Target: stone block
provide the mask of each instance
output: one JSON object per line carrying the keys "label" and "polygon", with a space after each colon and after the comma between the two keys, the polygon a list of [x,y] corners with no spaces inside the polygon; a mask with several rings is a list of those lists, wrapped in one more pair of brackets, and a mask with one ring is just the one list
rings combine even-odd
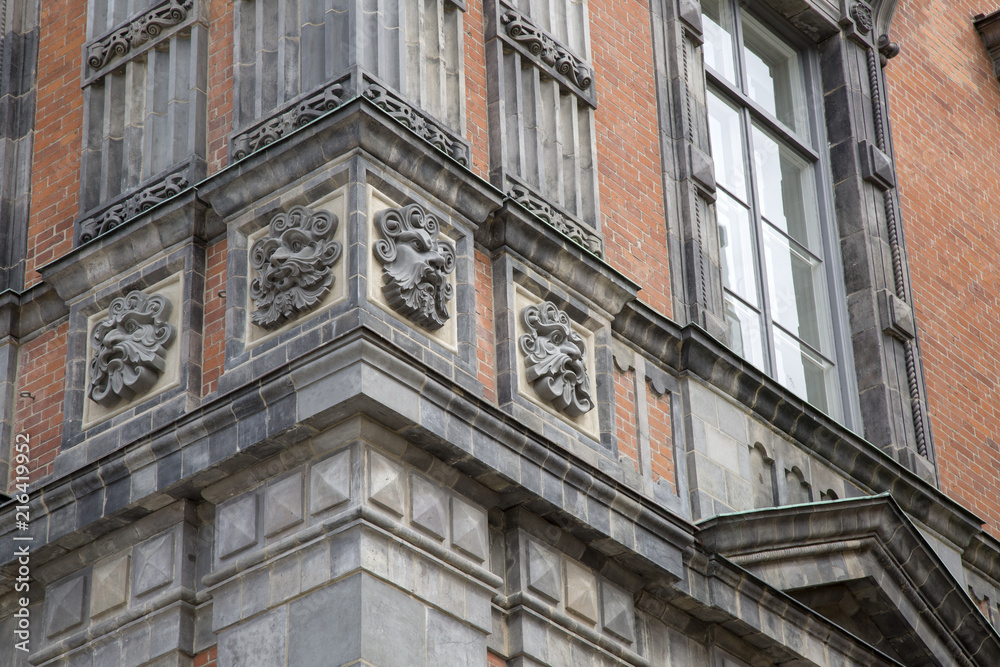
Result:
{"label": "stone block", "polygon": [[[285,665],[288,636],[288,608],[280,607],[267,613],[220,633],[218,644],[218,667],[279,667]],[[314,641],[328,641],[329,631],[320,631]],[[342,664],[321,661],[319,662],[290,662],[295,665],[318,664]],[[331,623],[329,618],[325,618],[328,627],[335,627],[339,623]]]}
{"label": "stone block", "polygon": [[635,639],[635,614],[631,595],[622,589],[605,581],[601,581],[601,606],[602,626],[604,630],[614,635],[625,642],[632,643]]}
{"label": "stone block", "polygon": [[128,599],[128,573],[131,556],[125,555],[100,562],[94,566],[92,584],[91,607],[90,613],[92,617],[125,604]]}
{"label": "stone block", "polygon": [[348,449],[311,466],[310,475],[309,510],[311,514],[316,514],[346,502],[350,497],[350,452]]}
{"label": "stone block", "polygon": [[592,571],[569,560],[565,560],[565,589],[566,609],[593,624],[598,620],[598,601],[597,580]]}
{"label": "stone block", "polygon": [[427,612],[427,645],[426,664],[438,666],[463,666],[481,665],[485,664],[486,646],[485,635],[471,628],[451,617],[430,608]]}
{"label": "stone block", "polygon": [[402,466],[394,461],[374,451],[369,451],[368,486],[368,499],[402,518],[405,511],[406,481]]}
{"label": "stone block", "polygon": [[558,553],[532,540],[528,540],[526,544],[526,555],[527,581],[529,589],[546,597],[555,602],[560,601],[562,585],[560,557]]}
{"label": "stone block", "polygon": [[174,578],[175,562],[175,533],[171,531],[141,543],[134,549],[133,594],[137,598],[173,582]]}
{"label": "stone block", "polygon": [[264,499],[264,532],[266,538],[303,521],[302,497],[303,475],[299,472],[268,485],[265,490]]}
{"label": "stone block", "polygon": [[252,492],[236,499],[220,507],[217,516],[216,532],[217,536],[217,554],[220,559],[225,559],[257,543],[258,505],[256,492]]}
{"label": "stone block", "polygon": [[45,611],[45,637],[52,637],[80,625],[84,619],[87,590],[87,576],[80,574],[50,587],[46,594]]}
{"label": "stone block", "polygon": [[487,516],[484,510],[456,497],[452,497],[452,510],[451,527],[453,546],[468,556],[480,562],[485,561],[487,553]]}
{"label": "stone block", "polygon": [[339,665],[346,664],[361,658],[362,621],[361,606],[362,602],[361,575],[357,575],[325,587],[296,600],[288,605],[288,665]]}
{"label": "stone block", "polygon": [[446,536],[448,512],[448,498],[440,486],[432,481],[420,475],[412,474],[411,479],[411,511],[412,523],[430,534],[439,540],[443,540]]}

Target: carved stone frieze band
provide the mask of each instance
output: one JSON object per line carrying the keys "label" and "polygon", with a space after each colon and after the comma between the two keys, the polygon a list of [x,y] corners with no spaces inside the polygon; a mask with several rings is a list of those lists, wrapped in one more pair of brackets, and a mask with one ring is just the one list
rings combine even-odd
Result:
{"label": "carved stone frieze band", "polygon": [[186,189],[190,185],[186,172],[170,174],[163,179],[144,188],[120,202],[109,207],[95,216],[82,221],[80,225],[79,243],[85,243],[100,235],[117,227],[132,218]]}
{"label": "carved stone frieze band", "polygon": [[90,378],[87,394],[95,402],[110,409],[121,401],[128,401],[152,388],[166,368],[166,351],[174,340],[175,328],[167,321],[171,307],[170,300],[161,295],[149,296],[138,290],[113,300],[104,319],[97,323],[91,334],[91,345],[94,352],[89,366]]}
{"label": "carved stone frieze band", "polygon": [[125,56],[133,49],[155,37],[168,28],[183,22],[187,17],[192,8],[194,0],[167,0],[88,46],[87,51],[87,63],[94,70],[99,70],[113,59]]}
{"label": "carved stone frieze band", "polygon": [[514,184],[508,192],[507,196],[532,214],[550,225],[576,243],[598,257],[603,257],[603,243],[600,237],[592,231],[586,229],[580,224],[563,214],[521,185]]}
{"label": "carved stone frieze band", "polygon": [[554,408],[573,418],[579,417],[591,410],[594,406],[586,364],[586,347],[583,337],[573,329],[570,317],[551,302],[547,301],[539,305],[529,305],[521,310],[521,320],[527,332],[520,337],[518,343],[524,358],[526,378],[540,398],[552,404]]}
{"label": "carved stone frieze band", "polygon": [[528,52],[545,64],[553,68],[581,91],[589,90],[593,82],[594,72],[587,64],[538,28],[527,17],[512,9],[505,9],[500,19],[509,37],[524,46]]}
{"label": "carved stone frieze band", "polygon": [[448,277],[455,269],[455,252],[451,243],[440,237],[440,226],[436,217],[428,213],[417,203],[402,208],[382,210],[377,214],[373,223],[381,236],[373,245],[374,254],[383,266],[383,293],[390,307],[428,330],[439,330],[450,317],[447,305],[454,291]]}
{"label": "carved stone frieze band", "polygon": [[340,81],[327,85],[288,108],[285,108],[249,130],[235,136],[232,141],[232,160],[240,160],[272,143],[296,129],[304,126],[328,112],[340,106],[343,102],[344,88]]}
{"label": "carved stone frieze band", "polygon": [[342,254],[342,245],[334,238],[339,222],[336,216],[326,211],[313,212],[303,206],[294,206],[286,213],[277,214],[271,221],[268,235],[255,241],[250,250],[250,265],[257,275],[250,284],[249,293],[257,309],[251,315],[251,322],[267,329],[273,329],[318,305],[330,290],[335,279],[332,268]]}
{"label": "carved stone frieze band", "polygon": [[446,154],[463,166],[469,166],[469,147],[450,134],[438,123],[422,112],[403,101],[384,87],[370,83],[364,91],[364,96],[388,114],[395,120],[410,129],[433,146]]}

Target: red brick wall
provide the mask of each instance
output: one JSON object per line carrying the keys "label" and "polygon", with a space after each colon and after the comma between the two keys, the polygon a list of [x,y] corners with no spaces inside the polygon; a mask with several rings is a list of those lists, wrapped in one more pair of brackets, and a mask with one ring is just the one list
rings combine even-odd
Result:
{"label": "red brick wall", "polygon": [[217,647],[212,647],[194,656],[193,663],[193,667],[215,667],[217,663]]}
{"label": "red brick wall", "polygon": [[14,433],[27,433],[32,444],[29,465],[30,470],[29,479],[33,481],[52,472],[52,464],[61,447],[64,391],[65,384],[68,323],[64,323],[21,345],[20,352],[17,394],[14,419]]}
{"label": "red brick wall", "polygon": [[501,658],[494,653],[488,652],[487,655],[487,661],[488,667],[507,667],[507,663]]}
{"label": "red brick wall", "polygon": [[489,146],[487,118],[487,94],[484,33],[483,5],[481,0],[467,2],[467,10],[463,18],[463,22],[465,54],[467,139],[471,142],[472,171],[485,180],[489,180]]}
{"label": "red brick wall", "polygon": [[36,118],[32,172],[32,194],[29,224],[25,283],[28,287],[40,281],[35,270],[66,253],[72,248],[73,225],[79,207],[79,176],[82,139],[83,94],[80,85],[82,47],[85,40],[86,3],[78,0],[56,0],[42,3],[39,22],[40,32]]}
{"label": "red brick wall", "polygon": [[[636,420],[636,406],[634,386],[635,372],[623,373],[614,367],[613,372],[615,388],[615,407],[616,411],[615,422],[615,431],[618,441],[618,450],[620,458],[629,460],[635,469],[639,470],[638,457],[638,430]],[[592,392],[597,388],[592,386]]]}
{"label": "red brick wall", "polygon": [[1000,336],[996,335],[1000,314],[1000,266],[997,262],[997,222],[1000,218],[1000,86],[992,73],[992,65],[970,19],[978,12],[994,10],[997,5],[976,0],[900,0],[890,35],[903,49],[887,66],[892,124],[907,245],[942,489],[985,519],[994,535],[1000,535],[1000,504],[996,503],[1000,480],[1000,385]]}
{"label": "red brick wall", "polygon": [[497,399],[496,384],[495,345],[492,271],[490,262],[484,253],[476,251],[475,256],[476,321],[477,368],[480,381],[483,385],[485,399],[495,403]]}
{"label": "red brick wall", "polygon": [[208,128],[208,174],[218,172],[228,161],[228,135],[232,131],[233,117],[233,7],[236,3],[231,0],[212,0],[209,6],[210,20],[208,58],[207,118]]}
{"label": "red brick wall", "polygon": [[670,401],[669,395],[659,396],[647,386],[647,403],[651,457],[651,468],[654,481],[663,480],[674,489],[674,467],[671,424]]}
{"label": "red brick wall", "polygon": [[227,242],[223,239],[208,248],[206,267],[204,329],[203,365],[202,370],[203,396],[217,390],[219,376],[223,372],[225,357],[225,310],[226,298],[218,293],[226,288]]}

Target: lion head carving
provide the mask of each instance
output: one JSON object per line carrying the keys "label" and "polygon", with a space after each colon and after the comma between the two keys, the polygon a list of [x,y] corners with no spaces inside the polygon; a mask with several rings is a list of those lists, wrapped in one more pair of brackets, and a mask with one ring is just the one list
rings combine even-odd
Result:
{"label": "lion head carving", "polygon": [[442,327],[449,317],[447,305],[453,294],[453,288],[447,276],[455,269],[455,250],[449,241],[439,238],[440,229],[438,220],[416,203],[399,209],[387,209],[376,214],[375,225],[382,237],[374,245],[374,254],[383,265],[383,293],[389,305],[398,312],[429,330],[436,330]]}
{"label": "lion head carving", "polygon": [[528,332],[520,337],[519,346],[525,356],[526,376],[539,396],[572,418],[579,417],[593,408],[589,379],[585,362],[586,349],[583,337],[573,329],[569,316],[554,304],[548,301],[538,305],[527,306],[521,312],[522,323]]}
{"label": "lion head carving", "polygon": [[326,211],[313,212],[303,206],[294,206],[286,213],[279,214],[271,220],[269,234],[255,242],[251,248],[250,265],[259,274],[251,281],[249,292],[257,309],[251,314],[251,321],[261,327],[272,329],[319,304],[334,284],[333,266],[341,255],[342,245],[333,238],[338,224],[337,217]]}
{"label": "lion head carving", "polygon": [[94,353],[89,366],[90,376],[88,396],[97,403],[110,409],[123,400],[127,401],[151,389],[165,369],[166,351],[173,340],[175,329],[167,320],[171,306],[170,301],[162,295],[148,296],[140,291],[134,291],[125,296],[117,298],[110,303],[107,316],[94,327],[90,338]]}

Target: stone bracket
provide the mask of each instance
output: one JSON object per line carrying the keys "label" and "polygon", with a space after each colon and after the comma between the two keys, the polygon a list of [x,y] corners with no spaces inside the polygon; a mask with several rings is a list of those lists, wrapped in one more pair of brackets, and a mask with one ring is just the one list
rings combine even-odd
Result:
{"label": "stone bracket", "polygon": [[995,76],[1000,80],[1000,10],[987,15],[979,14],[973,18],[973,25],[980,37],[984,46],[987,50],[993,64]]}
{"label": "stone bracket", "polygon": [[916,328],[912,308],[904,301],[886,290],[881,290],[878,296],[878,305],[881,325],[883,332],[902,341],[914,340],[916,333]]}
{"label": "stone bracket", "polygon": [[697,0],[679,0],[678,15],[687,36],[697,47],[704,43],[702,16],[701,9]]}
{"label": "stone bracket", "polygon": [[603,241],[601,237],[568,214],[561,211],[547,202],[525,185],[513,182],[507,193],[509,198],[533,215],[551,226],[574,242],[599,258],[603,258]]}
{"label": "stone bracket", "polygon": [[715,176],[714,160],[710,155],[691,142],[689,148],[689,156],[690,176],[700,195],[708,202],[715,202],[717,186]]}
{"label": "stone bracket", "polygon": [[883,191],[895,188],[895,176],[892,161],[883,151],[873,144],[865,140],[858,143],[859,156],[863,178]]}

